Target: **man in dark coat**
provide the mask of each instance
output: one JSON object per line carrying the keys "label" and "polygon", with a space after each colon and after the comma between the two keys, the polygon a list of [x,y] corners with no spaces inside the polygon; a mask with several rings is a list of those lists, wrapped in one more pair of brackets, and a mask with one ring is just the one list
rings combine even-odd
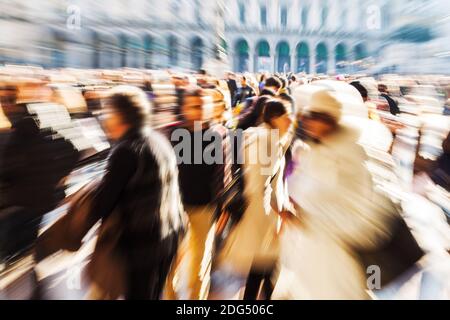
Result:
{"label": "man in dark coat", "polygon": [[38,126],[35,118],[28,114],[25,104],[16,104],[17,89],[13,87],[9,88],[2,88],[2,107],[12,126],[9,138],[1,155],[0,184],[1,188],[0,211],[0,255],[4,258],[13,256],[23,252],[32,246],[37,237],[40,223],[44,214],[54,209],[65,196],[61,180],[69,174],[74,167],[78,158],[78,153],[70,142],[60,137],[56,136],[52,130],[41,130]]}
{"label": "man in dark coat", "polygon": [[241,86],[237,91],[233,99],[232,106],[233,107],[245,101],[247,98],[255,96],[255,93],[253,89],[247,84],[247,80],[245,76],[243,76],[241,82]]}
{"label": "man in dark coat", "polygon": [[430,176],[433,181],[437,184],[444,188],[448,191],[450,191],[450,132],[442,143],[443,153],[439,156],[434,165],[431,171]]}
{"label": "man in dark coat", "polygon": [[378,86],[378,90],[380,93],[380,97],[384,98],[388,103],[390,111],[390,112],[392,115],[396,115],[400,113],[400,110],[396,101],[390,97],[387,88],[387,86],[383,84],[379,84]]}
{"label": "man in dark coat", "polygon": [[285,102],[288,103],[293,113],[295,112],[295,106],[294,99],[292,98],[290,90],[288,86],[288,82],[285,78],[281,77],[279,79],[282,84],[282,86],[280,90],[279,89],[279,93],[278,97]]}
{"label": "man in dark coat", "polygon": [[228,73],[227,84],[229,91],[230,95],[230,99],[232,102],[234,98],[237,90],[237,85],[234,74],[230,72],[231,73]]}
{"label": "man in dark coat", "polygon": [[147,118],[150,108],[144,93],[139,88],[124,86],[114,88],[107,102],[104,123],[109,136],[115,143],[108,160],[107,171],[93,197],[90,213],[90,226],[102,218],[102,222],[97,243],[89,269],[95,289],[90,298],[116,298],[122,295],[127,299],[159,299],[186,224],[178,186],[178,173],[175,155],[168,140],[162,135],[149,128]]}
{"label": "man in dark coat", "polygon": [[271,97],[275,96],[281,88],[281,81],[274,77],[269,77],[271,78],[266,79],[264,87],[260,94],[260,96],[249,99],[250,106],[248,106],[238,118],[238,123],[236,128],[239,129],[245,130],[250,127],[258,126],[262,122],[261,119],[265,102]]}
{"label": "man in dark coat", "polygon": [[433,160],[422,158],[417,152],[416,159],[414,165],[414,172],[416,173],[423,172],[427,173],[433,182],[440,186],[448,191],[450,190],[450,132],[442,144],[443,153],[435,160]]}

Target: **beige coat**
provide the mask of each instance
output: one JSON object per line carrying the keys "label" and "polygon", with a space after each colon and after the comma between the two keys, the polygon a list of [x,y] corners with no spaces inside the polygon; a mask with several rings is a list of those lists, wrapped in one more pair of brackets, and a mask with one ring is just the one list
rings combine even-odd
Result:
{"label": "beige coat", "polygon": [[283,182],[283,173],[285,164],[284,153],[288,144],[287,136],[283,142],[275,136],[271,136],[271,131],[269,127],[264,125],[246,130],[244,136],[244,191],[248,203],[248,207],[241,220],[227,239],[219,257],[219,265],[232,272],[245,276],[249,273],[251,265],[262,266],[274,263],[278,257],[278,247],[277,230],[278,214],[288,202],[288,196],[286,186]]}

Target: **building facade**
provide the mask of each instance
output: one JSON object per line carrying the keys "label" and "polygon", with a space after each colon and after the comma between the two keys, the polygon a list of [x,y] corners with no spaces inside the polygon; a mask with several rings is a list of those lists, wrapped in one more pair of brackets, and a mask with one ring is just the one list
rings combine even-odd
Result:
{"label": "building facade", "polygon": [[259,71],[282,72],[333,73],[344,73],[370,69],[381,60],[381,47],[384,53],[389,51],[386,40],[402,16],[400,8],[406,0],[212,0],[205,1],[195,0],[101,0],[97,1],[79,0],[47,0],[37,1],[15,0],[0,0],[0,63],[31,63],[51,67],[108,68],[128,67],[143,68],[177,68],[183,70],[197,70],[220,56],[230,70],[255,72]]}
{"label": "building facade", "polygon": [[215,33],[210,31],[216,26],[216,1],[192,1],[180,0],[170,1],[148,0],[101,0],[97,1],[75,0],[68,1],[54,0],[44,0],[37,2],[22,0],[0,0],[0,62],[19,63],[33,63],[49,67],[108,68],[128,67],[141,68],[158,68],[177,67],[181,69],[197,69],[214,56],[214,46],[217,42]]}
{"label": "building facade", "polygon": [[384,16],[388,13],[386,9],[387,1],[374,1],[352,0],[341,1],[323,0],[252,0],[248,1],[238,0],[229,2],[227,22],[227,39],[230,44],[230,55],[233,59],[233,66],[236,71],[260,71],[283,72],[288,71],[314,73],[337,73],[357,71],[363,67],[363,61],[373,55],[381,40],[382,31],[387,20]]}
{"label": "building facade", "polygon": [[413,74],[419,73],[449,74],[450,56],[450,2],[445,0],[417,0],[401,1],[397,0],[392,2],[390,6],[391,16],[395,17],[383,33],[383,41],[377,50],[380,58],[374,71],[381,72],[389,72]]}

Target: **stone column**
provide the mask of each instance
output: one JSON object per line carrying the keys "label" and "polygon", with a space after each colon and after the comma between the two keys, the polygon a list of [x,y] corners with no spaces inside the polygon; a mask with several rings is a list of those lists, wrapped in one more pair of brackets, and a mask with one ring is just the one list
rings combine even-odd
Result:
{"label": "stone column", "polygon": [[327,61],[328,67],[328,71],[326,71],[330,74],[335,74],[336,72],[336,60],[335,51],[335,47],[334,43],[329,43],[328,45],[327,43],[329,53],[328,54],[328,63]]}
{"label": "stone column", "polygon": [[255,72],[255,67],[254,69],[255,64],[255,60],[254,59],[255,55],[254,52],[254,48],[253,46],[249,44],[249,48],[248,53],[249,56],[248,61],[248,71],[251,72]]}
{"label": "stone column", "polygon": [[310,64],[310,73],[312,73],[312,74],[316,72],[316,65],[315,67],[316,61],[316,47],[315,45],[310,47],[310,58],[309,56]]}

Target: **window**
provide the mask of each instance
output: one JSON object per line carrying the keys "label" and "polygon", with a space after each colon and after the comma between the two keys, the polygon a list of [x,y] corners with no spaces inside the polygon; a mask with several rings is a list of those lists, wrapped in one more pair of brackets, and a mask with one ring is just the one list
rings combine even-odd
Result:
{"label": "window", "polygon": [[239,3],[239,18],[241,23],[245,24],[245,7],[243,3]]}
{"label": "window", "polygon": [[260,17],[261,25],[263,26],[267,26],[267,10],[266,6],[262,6],[260,9]]}
{"label": "window", "polygon": [[343,28],[345,28],[347,24],[347,10],[344,8],[341,13],[342,27]]}
{"label": "window", "polygon": [[366,7],[365,6],[361,6],[359,14],[359,23],[363,26],[367,24],[365,22],[367,18],[366,10]]}
{"label": "window", "polygon": [[287,9],[288,8],[284,7],[281,9],[280,16],[280,22],[282,27],[285,28],[287,27]]}
{"label": "window", "polygon": [[171,66],[176,66],[178,63],[178,43],[177,39],[173,36],[172,35],[169,39],[169,62]]}
{"label": "window", "polygon": [[180,0],[172,0],[171,5],[171,9],[172,13],[176,15],[177,14],[179,13],[180,7]]}
{"label": "window", "polygon": [[328,14],[328,8],[326,6],[322,9],[321,16],[321,27],[324,28],[326,26]]}
{"label": "window", "polygon": [[152,57],[154,53],[154,43],[153,39],[149,36],[146,36],[144,40],[145,60],[145,67],[149,69],[153,67],[152,62]]}
{"label": "window", "polygon": [[389,10],[387,4],[382,10],[382,27],[386,28],[390,26],[390,15]]}
{"label": "window", "polygon": [[199,0],[195,0],[194,7],[194,15],[196,20],[200,23],[202,22],[201,9],[201,4]]}
{"label": "window", "polygon": [[260,57],[270,57],[270,47],[268,42],[264,40],[264,41],[259,42],[257,46],[257,50],[259,58]]}
{"label": "window", "polygon": [[301,24],[303,29],[306,29],[308,24],[308,8],[304,7],[301,12]]}

